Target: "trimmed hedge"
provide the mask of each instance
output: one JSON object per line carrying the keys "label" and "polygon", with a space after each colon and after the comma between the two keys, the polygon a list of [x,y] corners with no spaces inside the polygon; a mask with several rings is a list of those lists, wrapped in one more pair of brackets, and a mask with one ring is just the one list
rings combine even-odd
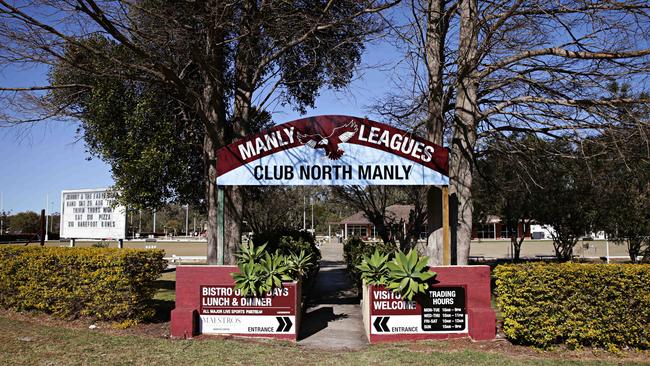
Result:
{"label": "trimmed hedge", "polygon": [[614,351],[622,347],[632,347],[642,349],[650,349],[650,265],[638,265],[624,264],[616,265],[568,263],[560,264],[536,264],[500,265],[494,271],[497,289],[497,303],[503,315],[503,329],[508,339],[515,343],[545,348],[558,344],[565,344],[571,348],[584,346],[605,348]]}
{"label": "trimmed hedge", "polygon": [[52,248],[7,246],[0,248],[0,306],[10,309],[21,310],[37,310],[60,317],[72,318],[86,316],[102,320],[136,322],[146,319],[154,314],[154,310],[150,308],[150,302],[156,290],[153,285],[166,266],[162,250],[111,249],[107,248]]}

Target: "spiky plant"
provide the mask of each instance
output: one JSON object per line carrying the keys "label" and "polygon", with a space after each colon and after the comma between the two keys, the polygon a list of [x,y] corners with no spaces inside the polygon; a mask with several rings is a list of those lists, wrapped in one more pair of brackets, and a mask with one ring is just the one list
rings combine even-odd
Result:
{"label": "spiky plant", "polygon": [[361,264],[356,266],[361,272],[361,278],[365,283],[373,285],[385,285],[387,282],[387,277],[389,270],[387,266],[389,255],[387,254],[383,255],[377,248],[370,257],[365,256]]}
{"label": "spiky plant", "polygon": [[397,252],[393,260],[386,264],[389,270],[388,277],[388,288],[401,294],[403,299],[411,300],[417,293],[425,293],[429,286],[428,281],[437,274],[430,271],[427,265],[428,257],[424,256],[420,257],[415,250],[411,250],[406,254],[401,251]]}

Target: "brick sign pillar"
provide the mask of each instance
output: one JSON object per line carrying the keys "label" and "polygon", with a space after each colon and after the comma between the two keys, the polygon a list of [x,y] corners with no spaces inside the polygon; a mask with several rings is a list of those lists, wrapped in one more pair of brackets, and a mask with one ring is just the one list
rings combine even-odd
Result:
{"label": "brick sign pillar", "polygon": [[292,340],[297,340],[300,321],[301,292],[299,283],[294,282],[284,283],[282,287],[275,289],[269,294],[259,297],[242,297],[235,288],[231,273],[240,271],[237,266],[179,266],[176,270],[176,306],[171,315],[171,336],[178,338],[190,338],[199,334],[223,334],[239,336],[261,337]]}
{"label": "brick sign pillar", "polygon": [[490,270],[489,266],[446,266],[430,268],[437,274],[434,282],[425,295],[419,296],[410,301],[405,301],[397,294],[382,287],[368,286],[364,288],[362,307],[367,336],[371,343],[423,339],[441,339],[469,337],[475,340],[490,340],[496,337],[496,317],[491,305]]}

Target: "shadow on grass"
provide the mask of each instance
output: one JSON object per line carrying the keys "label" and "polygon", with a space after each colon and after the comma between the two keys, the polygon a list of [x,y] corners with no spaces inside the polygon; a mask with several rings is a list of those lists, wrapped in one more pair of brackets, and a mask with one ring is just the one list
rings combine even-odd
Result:
{"label": "shadow on grass", "polygon": [[154,287],[159,290],[157,291],[166,290],[174,292],[175,290],[175,281],[167,280],[159,280],[155,281],[154,286]]}
{"label": "shadow on grass", "polygon": [[151,323],[161,323],[170,321],[171,313],[175,306],[175,281],[171,280],[158,280],[153,284],[156,289],[156,293],[150,303],[150,307],[154,309],[155,313],[153,317],[146,322]]}
{"label": "shadow on grass", "polygon": [[175,306],[175,302],[172,300],[166,300],[152,299],[150,302],[150,306],[156,311],[153,317],[146,321],[148,323],[160,323],[169,322],[171,319],[171,312]]}

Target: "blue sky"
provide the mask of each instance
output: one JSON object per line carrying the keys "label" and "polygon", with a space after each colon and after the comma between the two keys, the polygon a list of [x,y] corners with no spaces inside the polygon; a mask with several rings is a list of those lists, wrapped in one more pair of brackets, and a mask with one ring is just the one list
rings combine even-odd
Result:
{"label": "blue sky", "polygon": [[[0,192],[2,193],[4,210],[14,213],[29,210],[36,211],[45,208],[47,194],[54,212],[60,211],[60,195],[62,190],[69,189],[106,187],[113,184],[109,166],[95,158],[89,161],[83,141],[77,141],[77,123],[50,121],[25,127],[9,128],[0,128]],[[378,68],[365,68],[361,75],[343,92],[335,92],[324,89],[316,102],[316,108],[309,110],[306,116],[324,114],[342,114],[362,116],[371,115],[366,107],[388,90],[390,83],[390,72],[384,67]],[[42,67],[24,70],[6,69],[0,72],[0,85],[23,86],[46,85],[47,70]],[[393,49],[385,43],[368,44],[362,63],[369,65],[374,65],[394,62],[397,55]],[[299,114],[289,108],[278,107],[273,112],[274,120],[279,123],[299,118]]]}

